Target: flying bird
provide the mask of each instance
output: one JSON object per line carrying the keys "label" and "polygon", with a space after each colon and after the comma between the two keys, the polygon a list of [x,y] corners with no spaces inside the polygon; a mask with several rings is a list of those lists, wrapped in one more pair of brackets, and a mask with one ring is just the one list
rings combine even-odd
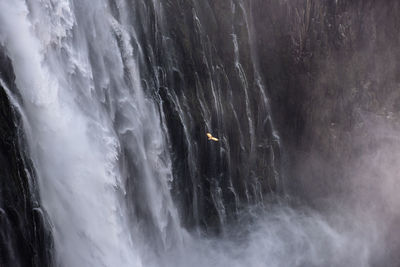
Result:
{"label": "flying bird", "polygon": [[211,133],[207,133],[206,136],[207,134],[208,140],[211,140],[217,142],[220,140],[217,138],[213,137]]}

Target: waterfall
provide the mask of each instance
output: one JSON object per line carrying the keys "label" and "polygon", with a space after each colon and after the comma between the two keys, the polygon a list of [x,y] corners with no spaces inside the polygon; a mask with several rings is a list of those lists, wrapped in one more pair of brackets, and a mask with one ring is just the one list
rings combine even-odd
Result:
{"label": "waterfall", "polygon": [[[384,243],[383,233],[373,212],[353,211],[339,198],[329,201],[335,204],[323,211],[296,199],[286,185],[291,183],[295,187],[283,154],[295,151],[287,148],[280,133],[277,119],[282,117],[273,106],[272,97],[282,102],[284,97],[274,95],[281,73],[276,74],[273,67],[267,69],[261,57],[273,58],[277,50],[260,49],[257,0],[170,0],[0,0],[0,64],[3,52],[10,62],[9,70],[16,78],[5,77],[0,70],[0,87],[17,116],[12,118],[23,133],[18,139],[25,175],[28,181],[35,226],[42,227],[52,236],[53,243],[42,236],[53,261],[48,266],[151,266],[255,266],[376,266]],[[12,242],[3,242],[11,237],[13,219],[3,207],[3,197],[0,189],[0,223],[6,230],[0,230],[0,265],[15,261],[15,266],[25,266],[23,261],[19,262]],[[289,13],[306,24],[312,5],[307,0],[302,15],[288,3],[277,1],[276,5],[269,3],[278,11],[287,4]],[[299,32],[287,27],[292,39],[301,49],[306,26]],[[205,135],[209,132],[218,137],[219,142],[209,142]],[[7,260],[1,260],[3,246],[7,246]],[[28,266],[39,266],[38,259],[29,261]],[[272,64],[277,69],[282,68],[275,60]]]}
{"label": "waterfall", "polygon": [[42,204],[49,215],[52,224],[57,261],[66,266],[142,266],[137,253],[137,235],[133,238],[136,230],[129,221],[127,206],[124,202],[128,197],[127,179],[135,179],[134,197],[139,211],[149,216],[147,223],[152,223],[165,245],[174,234],[179,242],[179,232],[176,211],[172,204],[168,184],[172,178],[169,158],[156,107],[143,91],[131,41],[131,36],[111,14],[106,1],[90,3],[63,1],[6,1],[1,3],[1,39],[13,64],[24,113],[27,118],[26,130],[31,154],[38,176]]}

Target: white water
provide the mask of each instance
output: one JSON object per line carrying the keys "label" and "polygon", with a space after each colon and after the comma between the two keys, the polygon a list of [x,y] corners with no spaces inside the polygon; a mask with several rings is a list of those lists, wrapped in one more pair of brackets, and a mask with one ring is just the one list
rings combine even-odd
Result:
{"label": "white water", "polygon": [[[171,178],[168,158],[161,162],[164,145],[158,117],[154,104],[146,99],[141,88],[130,42],[129,36],[109,14],[106,3],[102,1],[90,3],[73,3],[69,1],[16,1],[0,2],[1,41],[13,63],[16,76],[16,82],[23,100],[24,111],[28,118],[31,155],[38,173],[42,204],[52,220],[57,261],[64,266],[141,266],[141,261],[137,254],[136,242],[129,233],[135,233],[135,228],[129,225],[123,200],[125,194],[124,177],[119,167],[121,151],[119,135],[129,134],[129,148],[136,153],[144,180],[143,190],[148,190],[144,195],[152,197],[144,200],[157,227],[166,240],[166,226],[177,218],[168,192],[167,179]],[[124,116],[115,128],[115,117],[120,112]],[[121,44],[119,49],[115,35],[119,36]],[[102,88],[95,92],[95,82]]]}
{"label": "white water", "polygon": [[[368,266],[369,247],[365,245],[374,241],[359,238],[353,241],[354,236],[333,227],[321,217],[280,206],[267,210],[265,215],[257,215],[253,222],[244,222],[232,230],[238,233],[237,239],[213,240],[190,236],[179,225],[179,219],[169,191],[169,183],[172,178],[171,165],[156,105],[143,93],[137,63],[140,53],[131,46],[136,43],[134,29],[129,24],[124,1],[116,1],[121,13],[120,23],[111,16],[107,1],[29,0],[1,0],[0,5],[0,41],[12,61],[25,115],[29,146],[38,175],[41,201],[52,222],[57,266],[266,266]],[[135,201],[138,211],[146,215],[146,221],[141,221],[131,209],[131,201]],[[155,239],[146,239],[142,230],[148,226],[155,234]],[[133,195],[125,186],[132,178],[136,181],[133,185]]]}

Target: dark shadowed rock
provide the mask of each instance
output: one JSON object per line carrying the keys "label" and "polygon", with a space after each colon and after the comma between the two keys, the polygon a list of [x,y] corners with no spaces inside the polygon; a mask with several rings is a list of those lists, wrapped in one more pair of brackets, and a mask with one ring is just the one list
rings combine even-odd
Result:
{"label": "dark shadowed rock", "polygon": [[[23,141],[23,137],[21,117],[16,109],[11,104],[4,88],[0,84],[0,266],[50,266],[51,260],[52,240],[47,219],[40,207],[37,200],[37,192],[35,182],[33,178],[35,174],[31,164],[26,156],[25,146],[22,145]],[[0,47],[0,78],[11,91],[15,92],[14,76],[10,60],[4,54]]]}

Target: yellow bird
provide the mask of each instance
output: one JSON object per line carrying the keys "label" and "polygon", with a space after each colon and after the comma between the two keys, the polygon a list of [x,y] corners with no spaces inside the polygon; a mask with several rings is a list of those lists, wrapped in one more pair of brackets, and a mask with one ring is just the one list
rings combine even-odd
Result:
{"label": "yellow bird", "polygon": [[213,137],[211,133],[207,133],[206,136],[207,134],[208,140],[211,140],[217,142],[220,140],[217,138]]}

